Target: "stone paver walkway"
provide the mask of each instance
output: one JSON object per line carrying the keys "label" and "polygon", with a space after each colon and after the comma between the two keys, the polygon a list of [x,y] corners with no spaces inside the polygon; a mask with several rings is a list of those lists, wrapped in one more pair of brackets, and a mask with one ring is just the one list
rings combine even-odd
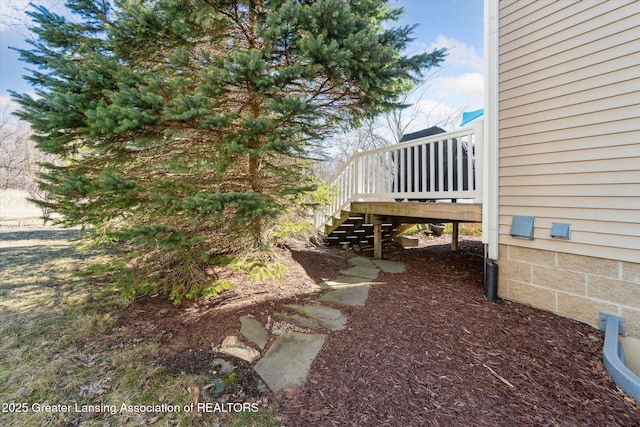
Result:
{"label": "stone paver walkway", "polygon": [[[353,267],[339,272],[344,275],[317,285],[323,289],[332,289],[318,299],[318,304],[307,304],[303,305],[291,304],[283,306],[297,313],[291,314],[282,312],[276,313],[276,317],[292,324],[292,327],[311,329],[321,326],[327,329],[327,334],[294,332],[285,332],[278,336],[253,368],[272,391],[278,392],[284,388],[295,386],[304,382],[313,361],[323,346],[328,333],[346,328],[347,320],[339,309],[321,304],[328,303],[335,305],[365,306],[369,290],[380,272],[397,273],[404,273],[404,265],[398,262],[382,260],[373,260],[360,256],[354,256],[347,260]],[[267,344],[269,331],[257,320],[244,315],[240,320],[242,325],[241,334],[263,351]],[[226,350],[221,348],[221,353]]]}

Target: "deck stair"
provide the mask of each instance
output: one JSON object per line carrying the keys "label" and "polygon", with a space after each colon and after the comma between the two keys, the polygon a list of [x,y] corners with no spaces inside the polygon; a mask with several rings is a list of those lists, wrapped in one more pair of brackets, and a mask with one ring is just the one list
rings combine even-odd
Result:
{"label": "deck stair", "polygon": [[[346,211],[342,211],[339,217],[334,217],[330,224],[325,225],[325,239],[328,244],[334,246],[346,244],[351,245],[357,244],[366,246],[373,245],[374,237],[374,228],[372,223],[366,219],[366,215]],[[397,235],[398,228],[391,223],[384,223],[382,226],[382,237],[383,241],[388,241]]]}

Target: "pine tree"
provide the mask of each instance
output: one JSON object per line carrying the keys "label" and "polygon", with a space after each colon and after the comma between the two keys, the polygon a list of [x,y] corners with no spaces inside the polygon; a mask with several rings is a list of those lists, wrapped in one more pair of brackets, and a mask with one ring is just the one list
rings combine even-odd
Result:
{"label": "pine tree", "polygon": [[408,57],[402,55],[414,27],[387,28],[402,13],[382,0],[70,0],[66,3],[74,18],[61,17],[38,5],[30,14],[34,22],[32,48],[19,51],[23,60],[35,67],[26,78],[35,87],[37,96],[13,93],[22,108],[18,115],[31,123],[39,149],[60,156],[63,166],[49,164],[39,183],[49,194],[46,208],[60,215],[65,226],[81,225],[90,229],[94,239],[129,243],[131,250],[120,269],[120,282],[131,284],[131,292],[163,290],[174,300],[214,291],[211,264],[218,254],[237,251],[248,245],[240,236],[248,236],[252,247],[263,245],[265,228],[299,196],[314,189],[309,151],[339,127],[349,127],[397,106],[397,98],[419,78],[423,70],[436,66],[445,58],[444,49]]}

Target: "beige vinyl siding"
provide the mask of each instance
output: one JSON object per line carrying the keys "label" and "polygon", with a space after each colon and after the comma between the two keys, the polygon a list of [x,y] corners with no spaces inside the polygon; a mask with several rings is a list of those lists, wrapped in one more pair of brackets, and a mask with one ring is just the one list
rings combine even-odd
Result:
{"label": "beige vinyl siding", "polygon": [[[533,1],[500,1],[499,9],[499,243],[640,263],[640,1],[550,1]],[[535,217],[535,241],[513,239],[509,234],[512,215],[531,215]],[[572,235],[569,241],[552,239],[549,234],[553,222],[572,223]]]}
{"label": "beige vinyl siding", "polygon": [[[600,1],[588,1],[583,5],[577,5],[581,8],[586,7],[582,12],[575,13],[576,2],[561,1],[545,6],[541,10],[550,11],[559,7],[564,8],[552,16],[548,15],[542,18],[538,18],[537,14],[529,14],[519,21],[522,26],[512,32],[507,24],[502,28],[502,32],[508,31],[507,35],[501,37],[502,58],[505,64],[505,70],[528,64],[533,64],[579,47],[586,46],[593,52],[601,50],[603,46],[610,45],[609,38],[618,38],[620,33],[631,26],[634,19],[628,12],[628,6],[622,1],[618,1],[612,6]],[[591,25],[594,19],[601,20],[607,24],[595,28]],[[531,48],[532,53],[524,53],[519,48],[524,45]]]}

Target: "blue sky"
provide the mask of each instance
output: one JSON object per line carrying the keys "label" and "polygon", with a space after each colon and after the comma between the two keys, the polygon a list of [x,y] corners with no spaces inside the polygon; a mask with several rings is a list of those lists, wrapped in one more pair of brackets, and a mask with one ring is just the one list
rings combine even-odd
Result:
{"label": "blue sky", "polygon": [[[415,40],[409,48],[409,54],[445,47],[449,49],[449,55],[443,66],[431,73],[428,79],[426,92],[420,91],[410,99],[423,112],[422,119],[417,121],[415,126],[419,127],[438,123],[441,118],[463,110],[467,111],[482,108],[483,66],[483,0],[393,0],[391,4],[401,6],[406,10],[399,25],[420,24],[414,33]],[[7,90],[11,89],[20,92],[28,92],[32,90],[21,77],[24,73],[25,64],[19,62],[17,53],[9,49],[9,46],[26,47],[24,41],[29,35],[26,25],[30,22],[24,13],[28,6],[29,0],[0,0],[0,105],[5,106],[9,99]],[[42,4],[56,11],[62,11],[63,0],[31,0],[36,4]]]}

